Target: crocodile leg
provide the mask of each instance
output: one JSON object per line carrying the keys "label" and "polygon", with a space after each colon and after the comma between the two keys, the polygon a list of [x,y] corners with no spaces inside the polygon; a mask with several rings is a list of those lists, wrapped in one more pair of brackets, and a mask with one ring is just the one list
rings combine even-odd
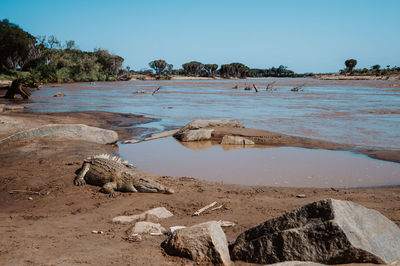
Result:
{"label": "crocodile leg", "polygon": [[88,163],[84,163],[81,170],[74,180],[74,184],[77,186],[81,186],[86,184],[86,182],[84,178],[86,174],[89,170],[90,168],[90,164]]}
{"label": "crocodile leg", "polygon": [[117,190],[117,182],[113,181],[114,182],[109,182],[103,185],[103,188],[102,186],[101,192],[108,194],[109,194],[110,197],[114,197],[116,196],[115,191],[116,188]]}

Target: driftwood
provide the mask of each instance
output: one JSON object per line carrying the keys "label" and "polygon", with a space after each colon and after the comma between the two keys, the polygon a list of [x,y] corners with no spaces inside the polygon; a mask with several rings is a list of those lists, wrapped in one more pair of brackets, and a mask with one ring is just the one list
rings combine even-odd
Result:
{"label": "driftwood", "polygon": [[253,84],[253,88],[255,89],[255,92],[258,92],[258,88],[257,88],[256,84]]}
{"label": "driftwood", "polygon": [[202,208],[195,212],[192,216],[197,216],[201,214],[201,213],[214,206],[218,203],[216,202],[214,202]]}
{"label": "driftwood", "polygon": [[13,81],[6,94],[5,97],[6,98],[10,99],[14,99],[17,94],[21,95],[24,99],[28,99],[30,97],[31,93],[30,89],[26,87],[24,89],[23,83],[19,80],[17,79]]}
{"label": "driftwood", "polygon": [[266,88],[267,91],[272,90],[273,90],[273,86],[276,82],[277,81],[272,81],[274,82],[269,83]]}
{"label": "driftwood", "polygon": [[155,90],[153,91],[152,96],[161,89],[161,86],[159,87]]}
{"label": "driftwood", "polygon": [[302,89],[305,85],[306,84],[302,84],[302,85],[295,87],[291,89],[292,92],[296,92],[303,91],[303,89]]}
{"label": "driftwood", "polygon": [[225,204],[221,204],[221,205],[210,210],[211,211],[217,210],[222,208],[224,205]]}

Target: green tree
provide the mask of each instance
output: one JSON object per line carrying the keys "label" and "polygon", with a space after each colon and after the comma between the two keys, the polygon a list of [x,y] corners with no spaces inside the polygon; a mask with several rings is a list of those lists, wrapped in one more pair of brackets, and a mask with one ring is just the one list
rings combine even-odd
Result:
{"label": "green tree", "polygon": [[379,70],[381,66],[378,64],[374,65],[370,68],[374,70]]}
{"label": "green tree", "polygon": [[66,41],[65,44],[65,49],[75,49],[77,48],[76,44],[74,40],[68,40],[70,41]]}
{"label": "green tree", "polygon": [[208,76],[214,76],[216,72],[217,68],[218,70],[218,65],[216,64],[205,64],[204,67],[205,71],[206,71]]}
{"label": "green tree", "polygon": [[40,50],[35,45],[36,41],[35,37],[24,31],[15,24],[11,23],[7,19],[3,19],[5,20],[0,21],[0,67],[5,67],[16,70],[19,67],[23,68],[28,62],[40,56]]}
{"label": "green tree", "polygon": [[187,75],[198,76],[201,72],[203,68],[203,64],[199,62],[195,61],[191,61],[191,62],[186,63],[182,65],[183,68],[186,74]]}
{"label": "green tree", "polygon": [[354,68],[357,64],[357,60],[353,59],[349,59],[345,61],[345,65],[350,72],[352,72]]}
{"label": "green tree", "polygon": [[155,70],[156,74],[161,75],[165,70],[168,64],[165,60],[158,59],[160,60],[156,60],[149,62],[150,69],[151,68]]}

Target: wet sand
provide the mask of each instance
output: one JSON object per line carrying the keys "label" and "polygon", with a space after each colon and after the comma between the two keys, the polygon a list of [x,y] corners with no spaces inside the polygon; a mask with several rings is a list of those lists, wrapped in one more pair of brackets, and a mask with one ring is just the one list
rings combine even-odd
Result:
{"label": "wet sand", "polygon": [[[13,141],[0,146],[0,234],[0,261],[3,265],[82,264],[108,265],[112,264],[179,265],[190,265],[192,261],[166,255],[160,247],[160,243],[164,240],[164,236],[145,236],[142,242],[131,243],[123,240],[125,231],[129,226],[109,223],[114,216],[136,214],[154,207],[163,206],[173,212],[174,217],[161,221],[162,226],[184,225],[188,226],[210,220],[228,220],[238,224],[233,227],[224,229],[230,242],[240,233],[268,219],[278,216],[287,211],[313,201],[325,198],[349,200],[377,210],[400,226],[400,186],[362,189],[326,189],[230,185],[184,177],[156,176],[160,182],[175,189],[176,193],[172,195],[136,193],[121,193],[115,198],[110,198],[99,192],[99,187],[92,186],[74,187],[73,182],[75,172],[80,166],[84,158],[95,153],[115,153],[113,146],[55,139],[33,139]],[[10,115],[15,119],[19,116],[33,124],[51,123],[65,121],[109,128],[125,128],[121,125],[134,125],[148,120],[143,117],[109,114],[66,113],[62,114],[43,114],[15,113]],[[196,217],[191,216],[193,212],[214,201],[225,204],[225,208]],[[13,189],[38,191],[40,195],[8,194]],[[141,125],[139,130],[133,126],[125,130],[132,136],[143,134],[145,125]],[[104,235],[91,234],[92,229],[105,231]],[[299,194],[306,194],[306,198],[295,198]],[[3,131],[2,136],[12,133]],[[235,265],[245,265],[239,262]]]}

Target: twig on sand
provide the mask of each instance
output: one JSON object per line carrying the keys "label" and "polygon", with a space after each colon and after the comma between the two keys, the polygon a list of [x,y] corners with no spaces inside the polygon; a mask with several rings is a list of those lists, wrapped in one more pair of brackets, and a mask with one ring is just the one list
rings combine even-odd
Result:
{"label": "twig on sand", "polygon": [[152,96],[161,89],[161,86],[159,87],[155,90],[153,91]]}
{"label": "twig on sand", "polygon": [[222,204],[219,206],[211,209],[210,211],[212,211],[220,209],[225,205],[223,204]]}
{"label": "twig on sand", "polygon": [[7,192],[10,194],[16,194],[21,193],[29,195],[38,195],[41,193],[36,191],[22,190],[11,190]]}
{"label": "twig on sand", "polygon": [[206,210],[216,205],[217,203],[218,202],[214,202],[202,208],[195,212],[192,216],[197,216],[199,215]]}

